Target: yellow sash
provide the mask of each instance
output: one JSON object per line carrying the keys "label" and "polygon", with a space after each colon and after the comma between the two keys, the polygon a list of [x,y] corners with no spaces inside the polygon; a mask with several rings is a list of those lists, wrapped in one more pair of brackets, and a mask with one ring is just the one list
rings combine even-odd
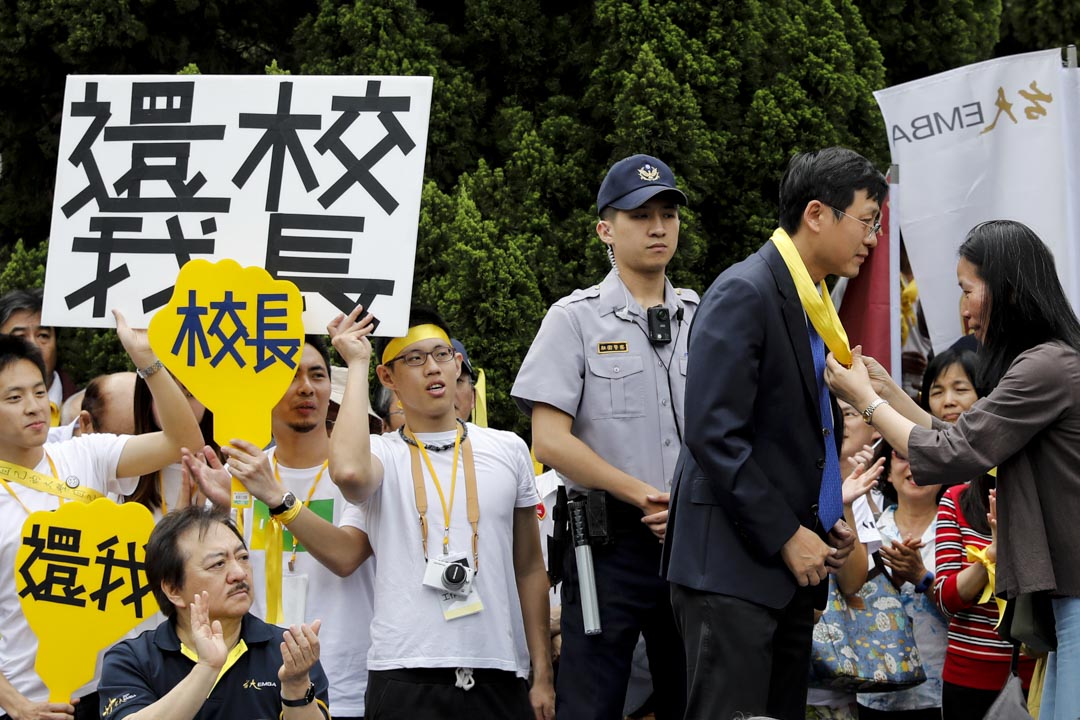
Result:
{"label": "yellow sash", "polygon": [[64,500],[88,503],[105,496],[92,488],[84,487],[78,484],[72,487],[55,476],[56,471],[51,459],[46,455],[54,476],[48,476],[25,467],[4,461],[0,461],[0,482],[9,493],[18,500],[18,497],[10,486],[9,481],[16,483],[30,489],[56,496]]}
{"label": "yellow sash", "polygon": [[824,281],[820,282],[820,288],[815,286],[792,240],[782,228],[777,228],[770,239],[777,248],[793,280],[803,308],[815,328],[827,347],[841,364],[850,366],[852,358],[849,342]]}

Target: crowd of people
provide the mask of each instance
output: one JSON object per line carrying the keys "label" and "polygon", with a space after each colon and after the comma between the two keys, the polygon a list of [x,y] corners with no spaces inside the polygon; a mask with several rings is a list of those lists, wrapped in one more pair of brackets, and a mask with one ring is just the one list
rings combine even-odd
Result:
{"label": "crowd of people", "polygon": [[[665,272],[678,247],[681,208],[688,203],[671,169],[658,158],[637,154],[613,164],[598,191],[596,232],[613,266],[598,284],[560,299],[548,310],[509,393],[532,421],[532,450],[518,435],[472,422],[478,373],[436,309],[413,307],[405,337],[374,338],[375,318],[362,306],[329,322],[326,334],[345,367],[334,367],[324,337],[307,335],[292,383],[271,412],[272,444],[264,449],[242,438],[214,443],[213,414],[162,366],[145,337],[116,313],[117,333],[136,371],[97,377],[79,391],[57,364],[58,332],[41,324],[41,291],[15,291],[0,299],[0,465],[24,472],[0,474],[0,699],[2,720],[85,718],[523,718],[750,718],[983,718],[1013,676],[1046,720],[1080,718],[1080,566],[1071,559],[1072,518],[1080,511],[1080,324],[1065,298],[1046,244],[1020,222],[994,221],[975,226],[960,247],[961,314],[972,335],[928,358],[921,385],[895,383],[879,362],[850,346],[824,282],[828,276],[854,277],[876,245],[888,185],[871,163],[850,149],[828,148],[792,157],[780,183],[779,226],[757,252],[722,272],[704,295],[671,285]],[[150,509],[156,522],[145,551],[145,573],[160,611],[102,654],[98,675],[66,702],[55,702],[34,668],[37,641],[21,609],[14,578],[21,525],[29,514],[71,501],[66,486]],[[812,676],[819,619],[836,596],[857,605],[875,576],[892,586],[911,635],[919,682],[871,691]],[[1049,647],[1041,656],[1025,628],[1034,622]],[[242,485],[253,502],[234,507],[234,483]]]}

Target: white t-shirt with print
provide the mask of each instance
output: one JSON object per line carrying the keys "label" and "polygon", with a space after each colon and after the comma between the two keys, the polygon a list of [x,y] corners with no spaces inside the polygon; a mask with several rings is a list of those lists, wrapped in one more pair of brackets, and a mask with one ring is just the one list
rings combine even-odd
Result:
{"label": "white t-shirt with print", "polygon": [[[286,527],[283,532],[282,575],[306,575],[308,579],[304,622],[322,621],[320,632],[320,661],[328,677],[332,712],[336,717],[364,716],[364,697],[367,681],[367,657],[374,598],[374,558],[367,560],[347,578],[341,578],[321,564],[298,543],[294,571],[289,571],[288,562],[292,554],[293,537]],[[264,620],[266,611],[265,526],[268,516],[266,506],[256,500],[256,508],[244,510],[244,534],[251,550],[250,559],[254,588],[254,602],[251,612]],[[337,526],[359,527],[358,523],[343,516],[348,504],[326,470],[317,484],[309,508],[321,517]],[[279,465],[278,469],[283,485],[304,502],[320,467],[297,469]],[[273,466],[274,448],[267,451]]]}
{"label": "white t-shirt with print", "polygon": [[[356,515],[369,536],[378,561],[375,583],[375,611],[368,665],[370,671],[410,668],[484,668],[508,671],[527,678],[530,665],[513,563],[513,528],[515,508],[535,508],[539,502],[530,454],[524,442],[513,433],[468,424],[468,436],[473,452],[479,504],[479,571],[473,582],[484,608],[478,613],[445,621],[437,591],[422,584],[425,569],[413,485],[409,448],[397,433],[371,437],[372,451],[384,465],[382,486],[363,505],[350,507],[347,515]],[[463,460],[459,460],[451,520],[450,551],[466,553],[472,565],[472,530],[468,520]],[[441,552],[443,519],[437,488],[422,462],[428,500],[429,554]],[[427,453],[449,503],[453,450]],[[418,438],[429,445],[453,442],[454,430],[442,433],[418,434]]]}
{"label": "white t-shirt with print", "polygon": [[[19,499],[0,489],[0,672],[22,695],[35,702],[47,701],[49,693],[34,668],[38,645],[38,641],[23,615],[15,584],[16,555],[19,548],[22,527],[28,515],[23,505],[32,512],[56,510],[61,502],[57,496],[9,483]],[[82,486],[103,493],[130,493],[134,488],[138,478],[117,480],[116,469],[121,453],[130,436],[106,434],[90,434],[59,443],[45,443],[45,454],[33,470],[45,475],[53,474],[47,458],[52,458],[59,479],[78,478]],[[97,677],[95,673],[95,679],[74,693],[76,698],[96,689]],[[0,714],[6,713],[8,709],[0,708]]]}

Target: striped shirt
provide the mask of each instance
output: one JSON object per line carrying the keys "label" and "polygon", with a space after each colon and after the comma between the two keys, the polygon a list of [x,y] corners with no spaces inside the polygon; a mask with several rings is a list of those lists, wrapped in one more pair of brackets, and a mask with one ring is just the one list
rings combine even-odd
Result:
{"label": "striped shirt", "polygon": [[[960,508],[959,497],[969,484],[951,486],[942,499],[937,517],[936,544],[936,596],[939,609],[949,618],[948,639],[943,675],[944,682],[969,688],[999,691],[1008,678],[1012,646],[1002,639],[995,628],[999,616],[995,600],[976,605],[977,598],[966,602],[957,590],[957,575],[970,564],[966,558],[966,547],[970,545],[981,549],[990,545],[992,537],[978,532],[971,527]],[[1025,689],[1029,685],[1035,661],[1021,656],[1020,673]]]}

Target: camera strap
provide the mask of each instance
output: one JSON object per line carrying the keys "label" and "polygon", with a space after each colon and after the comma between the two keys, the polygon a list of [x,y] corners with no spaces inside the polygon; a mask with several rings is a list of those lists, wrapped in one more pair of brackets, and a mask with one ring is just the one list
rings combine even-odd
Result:
{"label": "camera strap", "polygon": [[[443,511],[444,521],[443,548],[444,555],[449,551],[449,536],[452,510],[456,486],[457,462],[459,451],[464,465],[466,489],[467,516],[472,529],[472,546],[474,561],[474,570],[478,572],[478,526],[480,515],[474,460],[471,445],[468,438],[461,439],[459,430],[458,440],[455,444],[449,504],[447,502],[438,479],[423,444],[409,445],[416,508],[418,513],[425,562],[428,558],[428,525],[426,517],[428,506],[426,487],[421,461],[422,456],[438,492]],[[415,439],[410,430],[409,435]]]}

